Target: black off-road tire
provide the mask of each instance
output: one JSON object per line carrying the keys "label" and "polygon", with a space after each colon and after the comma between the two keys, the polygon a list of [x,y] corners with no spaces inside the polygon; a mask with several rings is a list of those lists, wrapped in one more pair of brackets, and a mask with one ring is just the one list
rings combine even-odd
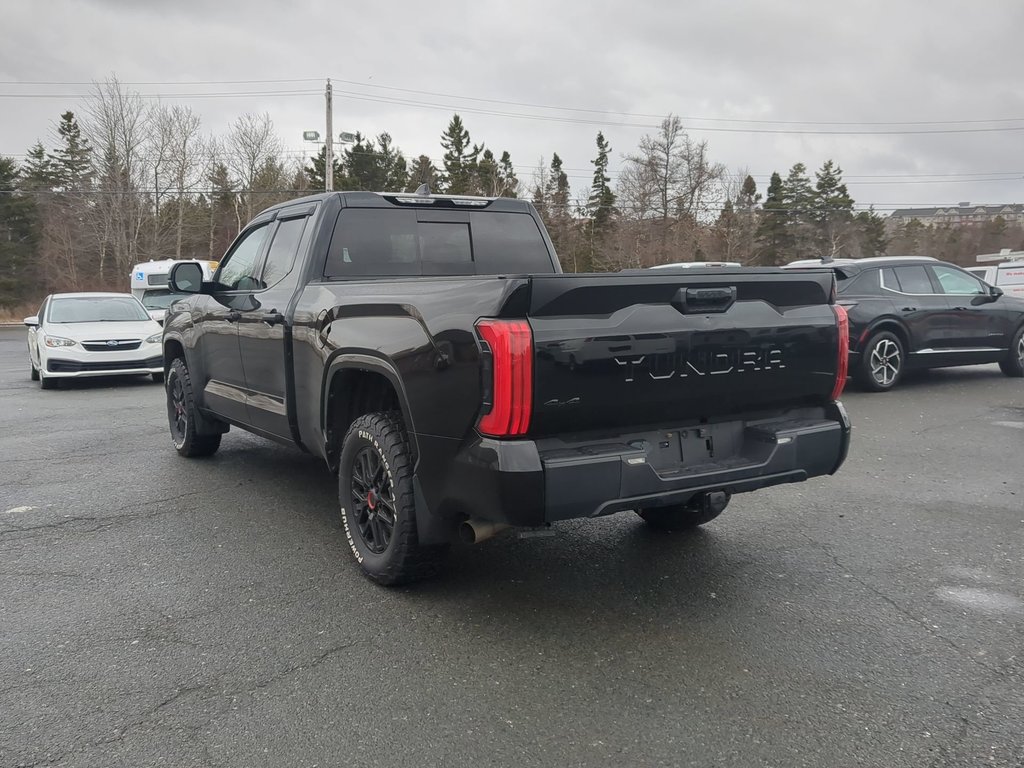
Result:
{"label": "black off-road tire", "polygon": [[637,514],[652,528],[667,531],[677,531],[690,530],[707,523],[719,516],[725,509],[730,499],[726,495],[724,503],[714,505],[706,502],[703,498],[694,500],[685,504],[667,506],[638,510]]}
{"label": "black off-road tire", "polygon": [[35,366],[35,365],[30,362],[30,366],[31,370],[30,377],[32,381],[39,381],[40,379],[39,372]]}
{"label": "black off-road tire", "polygon": [[181,455],[188,458],[210,456],[218,450],[221,440],[221,433],[200,432],[200,426],[204,421],[198,413],[188,368],[183,360],[179,358],[172,362],[167,375],[166,395],[170,433],[176,450]]}
{"label": "black off-road tire", "polygon": [[413,462],[404,427],[398,413],[373,413],[361,416],[352,423],[343,441],[339,463],[338,484],[341,521],[349,547],[365,575],[379,584],[393,586],[429,578],[437,573],[448,545],[421,546],[418,538],[413,487]]}
{"label": "black off-road tire", "polygon": [[1003,373],[1007,376],[1017,378],[1024,377],[1024,325],[1013,335],[1006,359],[1000,362],[1000,367]]}
{"label": "black off-road tire", "polygon": [[886,392],[895,387],[903,377],[907,365],[905,344],[896,334],[889,331],[880,331],[869,338],[864,346],[854,377],[859,386],[871,392]]}

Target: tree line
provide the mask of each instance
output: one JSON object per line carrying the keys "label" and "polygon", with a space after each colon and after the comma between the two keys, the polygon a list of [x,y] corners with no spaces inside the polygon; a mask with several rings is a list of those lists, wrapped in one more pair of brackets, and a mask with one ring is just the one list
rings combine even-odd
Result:
{"label": "tree line", "polygon": [[[472,138],[460,115],[454,114],[440,136],[441,162],[424,153],[408,158],[387,131],[371,137],[359,134],[335,156],[330,170],[335,190],[414,191],[422,185],[446,194],[520,197],[531,199],[547,226],[565,271],[596,271],[643,267],[670,261],[726,260],[751,265],[775,265],[799,258],[875,256],[888,252],[929,254],[950,259],[1024,242],[1024,231],[998,222],[985,228],[927,227],[918,222],[892,229],[873,209],[856,211],[838,164],[828,159],[811,176],[803,163],[794,164],[785,176],[775,172],[763,194],[747,171],[730,171],[711,158],[708,143],[690,138],[678,117],[671,115],[620,159],[618,179],[613,185],[610,170],[613,149],[602,131],[595,136],[589,185],[574,191],[559,153],[541,159],[530,179],[521,179],[507,150],[496,151]],[[132,265],[151,259],[178,258],[219,259],[246,221],[265,207],[324,189],[327,172],[325,150],[311,156],[289,157],[269,114],[242,114],[222,136],[205,133],[199,116],[190,107],[151,102],[112,78],[96,85],[82,112],[64,111],[48,146],[38,140],[21,163],[0,155],[0,309],[22,305],[55,290],[126,289]]]}

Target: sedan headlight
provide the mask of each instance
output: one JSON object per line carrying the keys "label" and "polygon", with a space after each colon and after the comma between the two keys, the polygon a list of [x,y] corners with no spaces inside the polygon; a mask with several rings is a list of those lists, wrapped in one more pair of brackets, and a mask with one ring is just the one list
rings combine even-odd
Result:
{"label": "sedan headlight", "polygon": [[162,332],[151,335],[145,339],[146,343],[160,343],[162,340]]}
{"label": "sedan headlight", "polygon": [[46,335],[44,338],[44,344],[48,347],[54,348],[61,347],[69,347],[78,344],[75,340],[65,338]]}

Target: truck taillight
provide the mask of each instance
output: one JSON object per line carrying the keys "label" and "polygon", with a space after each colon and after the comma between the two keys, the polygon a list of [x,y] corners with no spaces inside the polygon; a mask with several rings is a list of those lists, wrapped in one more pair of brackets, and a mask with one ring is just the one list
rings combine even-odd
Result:
{"label": "truck taillight", "polygon": [[838,342],[838,354],[835,384],[831,396],[832,401],[838,400],[844,389],[848,373],[849,341],[849,322],[846,308],[840,304],[833,304],[833,309],[837,318]]}
{"label": "truck taillight", "polygon": [[[531,417],[533,393],[533,357],[532,332],[527,320],[508,320],[486,319],[477,322],[476,327],[490,354],[490,410],[479,419],[478,427],[481,433],[494,437],[509,437],[526,434]],[[489,373],[485,365],[485,377]]]}

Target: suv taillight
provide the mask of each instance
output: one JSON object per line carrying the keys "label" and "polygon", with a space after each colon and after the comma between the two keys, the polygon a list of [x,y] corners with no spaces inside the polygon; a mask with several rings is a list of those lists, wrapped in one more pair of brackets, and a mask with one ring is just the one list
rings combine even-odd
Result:
{"label": "suv taillight", "polygon": [[478,424],[479,431],[483,434],[494,437],[510,437],[526,434],[532,413],[533,361],[532,332],[527,320],[508,320],[486,319],[477,322],[476,329],[487,346],[490,357],[490,366],[484,365],[484,375],[491,380],[483,383],[490,386],[489,400],[490,410],[482,415]]}
{"label": "suv taillight", "polygon": [[849,339],[849,322],[846,308],[840,304],[833,304],[833,309],[837,317],[838,343],[838,352],[836,378],[830,400],[837,401],[844,389],[848,373]]}

